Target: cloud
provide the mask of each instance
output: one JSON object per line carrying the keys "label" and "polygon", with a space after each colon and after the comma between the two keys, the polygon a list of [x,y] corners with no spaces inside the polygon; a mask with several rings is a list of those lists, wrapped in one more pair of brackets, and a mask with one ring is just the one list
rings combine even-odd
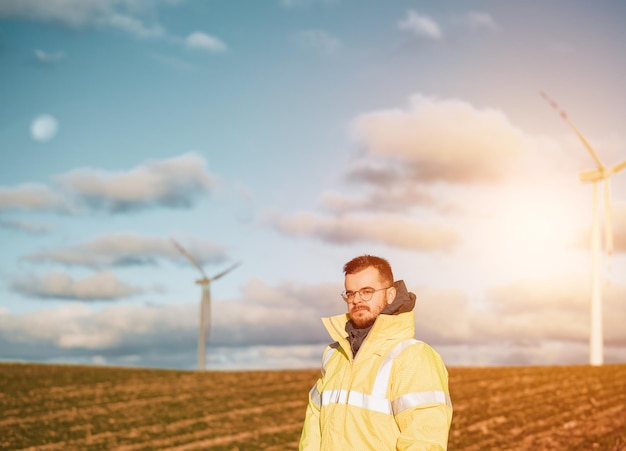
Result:
{"label": "cloud", "polygon": [[454,230],[438,224],[429,224],[410,221],[401,215],[391,215],[361,216],[348,214],[337,217],[323,217],[307,212],[301,212],[288,216],[266,217],[267,223],[279,231],[290,235],[315,237],[327,242],[343,244],[361,242],[370,242],[383,243],[394,247],[407,248],[425,251],[451,251],[459,244],[460,238]]}
{"label": "cloud", "polygon": [[34,52],[36,58],[40,63],[47,64],[55,64],[60,62],[66,59],[66,53],[61,51],[55,52],[46,52],[37,48]]}
{"label": "cloud", "polygon": [[163,206],[173,208],[189,208],[199,196],[207,194],[215,185],[215,178],[206,170],[206,162],[201,156],[194,154],[187,154],[166,160],[151,161],[125,172],[114,172],[84,168],[77,169],[56,177],[62,187],[91,209],[119,213],[143,209],[155,206]]}
{"label": "cloud", "polygon": [[485,29],[489,31],[496,31],[500,28],[496,24],[492,16],[488,13],[476,11],[470,11],[460,20],[471,28],[476,30],[481,29]]}
{"label": "cloud", "polygon": [[[33,262],[45,262],[56,263],[71,266],[82,266],[92,268],[98,268],[157,264],[158,260],[162,259],[178,263],[188,263],[185,257],[181,255],[168,238],[160,237],[153,237],[129,233],[118,233],[97,237],[91,241],[75,245],[39,252],[26,256],[25,260]],[[202,239],[188,239],[184,246],[200,264],[214,264],[226,261],[226,252],[225,248]]]}
{"label": "cloud", "polygon": [[435,20],[428,16],[418,14],[418,13],[412,10],[409,10],[405,18],[397,23],[399,29],[411,32],[417,36],[435,40],[439,40],[443,38],[443,33],[440,27]]}
{"label": "cloud", "polygon": [[144,292],[143,290],[122,282],[113,272],[100,272],[76,281],[69,274],[55,272],[42,276],[19,277],[11,283],[12,290],[25,296],[46,299],[62,299],[90,301],[95,300],[116,300]]}
{"label": "cloud", "polygon": [[311,49],[323,55],[332,55],[338,53],[342,47],[342,42],[336,37],[324,30],[307,30],[299,32],[296,36],[296,43],[303,48]]}
{"label": "cloud", "polygon": [[26,221],[10,219],[0,219],[0,228],[15,230],[35,235],[40,234],[46,234],[52,232],[52,227],[46,224],[44,224]]}
{"label": "cloud", "polygon": [[57,119],[54,116],[45,114],[47,115],[41,115],[36,118],[32,121],[30,130],[32,138],[37,141],[41,142],[45,142],[49,141],[55,137],[58,132],[59,126]]}
{"label": "cloud", "polygon": [[61,212],[70,210],[68,202],[62,196],[45,185],[31,183],[19,185],[16,188],[0,187],[0,210],[20,209],[38,211],[57,211]]}
{"label": "cloud", "polygon": [[[97,310],[83,303],[73,303],[59,307],[21,314],[0,311],[0,360],[18,356],[36,361],[85,362],[91,363],[94,359],[115,364],[127,364],[147,366],[194,368],[197,364],[198,303],[183,305],[146,306],[118,304]],[[243,298],[226,300],[213,297],[213,326],[209,337],[208,360],[213,368],[266,368],[263,358],[272,359],[274,367],[318,366],[327,337],[320,320],[320,313],[336,308],[345,309],[334,284],[300,287],[289,285],[270,287],[257,280],[245,286]]]}
{"label": "cloud", "polygon": [[134,35],[140,38],[154,38],[163,37],[167,35],[166,31],[158,24],[146,25],[139,19],[126,15],[116,13],[112,13],[101,18],[98,22],[99,25],[108,26],[115,28]]}
{"label": "cloud", "polygon": [[[573,275],[561,279],[527,280],[496,288],[490,293],[487,305],[475,308],[462,291],[423,286],[410,289],[416,293],[418,300],[415,308],[416,335],[440,352],[448,366],[464,365],[561,364],[585,363],[587,359],[588,325],[586,291],[578,276]],[[59,307],[17,314],[0,309],[0,359],[7,359],[18,355],[28,360],[90,363],[94,360],[111,364],[188,368],[197,366],[198,304],[151,306],[114,304],[100,310],[79,302]],[[214,299],[208,359],[212,368],[245,369],[265,367],[263,360],[270,359],[275,368],[304,367],[319,367],[322,349],[330,340],[319,318],[345,312],[345,305],[339,298],[340,284],[301,285],[283,284],[271,286],[259,280],[249,280],[238,299]],[[615,285],[607,291],[605,306],[613,314],[606,318],[605,329],[607,362],[619,362],[626,358],[626,334],[621,323],[626,307],[621,301],[626,293],[626,287]]]}
{"label": "cloud", "polygon": [[[415,308],[417,337],[435,346],[449,365],[537,365],[582,364],[588,362],[589,316],[589,297],[590,289],[587,277],[571,274],[554,278],[519,280],[510,284],[489,289],[485,303],[478,306],[470,302],[466,294],[457,290],[422,287],[413,290],[417,295],[418,300]],[[626,335],[620,320],[626,312],[626,305],[622,301],[626,295],[626,287],[613,283],[604,285],[604,311],[612,313],[604,317],[604,330],[606,362],[623,362],[626,357]]]}
{"label": "cloud", "polygon": [[0,187],[0,211],[11,209],[23,209],[78,213],[82,210],[103,211],[110,213],[124,213],[158,207],[163,207],[183,209],[192,207],[197,199],[208,194],[217,185],[217,178],[206,169],[207,164],[203,157],[192,152],[174,158],[147,162],[127,171],[109,171],[86,168],[81,168],[55,176],[57,190],[41,184],[23,184],[14,188]]}
{"label": "cloud", "polygon": [[[591,294],[590,277],[577,275],[568,275],[542,280],[524,280],[488,290],[487,294],[491,315],[505,319],[498,325],[497,332],[501,335],[518,340],[537,341],[544,340],[580,342],[587,342],[589,337],[589,301]],[[620,319],[626,311],[626,306],[622,301],[626,296],[626,287],[618,284],[604,281],[603,286],[604,312],[612,312],[605,316],[605,340],[608,344],[625,346],[626,338]]]}
{"label": "cloud", "polygon": [[149,2],[142,3],[134,0],[5,0],[0,3],[0,17],[16,18],[41,22],[55,23],[74,28],[103,27],[116,28],[142,38],[157,37],[165,36],[165,32],[158,24],[148,25],[135,16],[145,13],[148,8]]}
{"label": "cloud", "polygon": [[375,211],[388,212],[402,212],[415,205],[428,206],[435,206],[435,200],[431,194],[425,190],[412,186],[388,186],[388,190],[375,190],[368,195],[360,197],[350,197],[337,193],[331,192],[327,192],[322,195],[319,202],[320,207],[325,210],[335,214],[342,214],[356,212],[371,212]]}
{"label": "cloud", "polygon": [[524,154],[526,150],[532,148],[530,141],[520,130],[513,126],[504,114],[494,109],[478,109],[461,100],[442,100],[417,94],[411,97],[408,108],[383,110],[360,115],[352,123],[353,136],[363,145],[368,155],[388,158],[408,166],[418,181],[425,182],[444,181],[450,183],[492,182],[502,180],[513,166],[513,162]]}
{"label": "cloud", "polygon": [[189,48],[194,49],[198,49],[208,51],[212,53],[218,53],[227,51],[227,46],[223,42],[217,38],[209,35],[202,32],[194,32],[189,34],[185,40],[185,45]]}

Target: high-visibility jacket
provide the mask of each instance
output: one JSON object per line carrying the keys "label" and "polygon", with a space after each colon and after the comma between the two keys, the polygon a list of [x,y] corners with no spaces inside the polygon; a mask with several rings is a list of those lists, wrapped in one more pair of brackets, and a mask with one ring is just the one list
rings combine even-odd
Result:
{"label": "high-visibility jacket", "polygon": [[414,339],[414,315],[412,311],[395,315],[379,315],[354,359],[344,328],[350,316],[344,314],[321,319],[335,343],[328,346],[323,353],[322,374],[311,390],[300,442],[300,450],[336,450],[340,451],[389,450],[446,450],[452,415],[452,408],[448,387],[448,373],[440,356],[428,345]]}

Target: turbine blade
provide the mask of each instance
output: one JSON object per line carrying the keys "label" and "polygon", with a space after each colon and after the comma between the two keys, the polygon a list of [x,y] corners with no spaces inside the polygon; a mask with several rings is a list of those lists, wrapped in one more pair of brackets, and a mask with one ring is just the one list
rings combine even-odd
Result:
{"label": "turbine blade", "polygon": [[170,239],[179,252],[184,256],[200,271],[204,278],[208,278],[207,277],[203,269],[195,259],[174,239]]}
{"label": "turbine blade", "polygon": [[612,218],[612,212],[610,202],[610,190],[609,179],[607,178],[604,182],[604,199],[605,221],[605,235],[606,249],[609,256],[613,253],[613,241]]}
{"label": "turbine blade", "polygon": [[560,115],[565,121],[573,130],[577,135],[596,163],[600,170],[604,170],[605,168],[594,150],[581,133],[573,123],[569,119],[566,113],[560,108],[556,102],[549,97],[546,93],[542,91],[541,94],[548,103],[556,110],[560,113]]}
{"label": "turbine blade", "polygon": [[211,279],[212,281],[215,280],[216,280],[222,277],[233,270],[241,264],[241,262],[238,262],[236,263],[227,269],[218,274]]}
{"label": "turbine blade", "polygon": [[624,162],[619,163],[612,168],[611,169],[611,173],[614,173],[612,174],[619,172],[624,169],[626,168],[626,161],[622,161]]}

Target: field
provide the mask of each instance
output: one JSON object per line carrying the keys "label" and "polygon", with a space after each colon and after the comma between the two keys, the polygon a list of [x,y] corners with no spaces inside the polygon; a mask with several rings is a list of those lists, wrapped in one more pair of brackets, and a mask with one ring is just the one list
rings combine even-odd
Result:
{"label": "field", "polygon": [[[59,450],[150,450],[157,449],[180,450],[212,449],[217,450],[296,450],[309,391],[318,374],[317,370],[243,372],[197,372],[120,368],[0,363],[0,449]],[[455,409],[448,450],[626,450],[626,364],[599,367],[579,366],[476,368],[450,368],[450,388]]]}

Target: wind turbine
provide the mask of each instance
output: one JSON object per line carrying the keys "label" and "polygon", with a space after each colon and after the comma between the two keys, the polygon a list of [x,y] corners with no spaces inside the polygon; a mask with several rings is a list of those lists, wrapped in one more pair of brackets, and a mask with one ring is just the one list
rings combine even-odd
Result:
{"label": "wind turbine", "polygon": [[599,182],[602,181],[604,186],[604,206],[605,242],[607,254],[610,258],[613,251],[613,241],[612,218],[610,199],[610,176],[626,168],[626,160],[612,167],[608,168],[603,164],[594,150],[577,128],[569,119],[566,113],[559,107],[557,103],[542,92],[544,98],[560,115],[574,131],[596,163],[597,168],[579,173],[579,181],[584,182],[591,182],[593,187],[592,225],[591,234],[592,262],[592,279],[590,317],[590,365],[598,366],[603,364],[603,332],[602,309],[602,297],[600,281],[600,258],[601,250],[600,237]]}
{"label": "wind turbine", "polygon": [[198,368],[201,372],[205,370],[205,346],[210,330],[211,317],[210,296],[210,291],[209,287],[210,283],[222,277],[240,265],[240,261],[225,270],[210,278],[206,274],[201,266],[179,243],[172,239],[174,245],[182,255],[186,257],[200,272],[203,277],[195,282],[201,286],[200,317],[198,344]]}

